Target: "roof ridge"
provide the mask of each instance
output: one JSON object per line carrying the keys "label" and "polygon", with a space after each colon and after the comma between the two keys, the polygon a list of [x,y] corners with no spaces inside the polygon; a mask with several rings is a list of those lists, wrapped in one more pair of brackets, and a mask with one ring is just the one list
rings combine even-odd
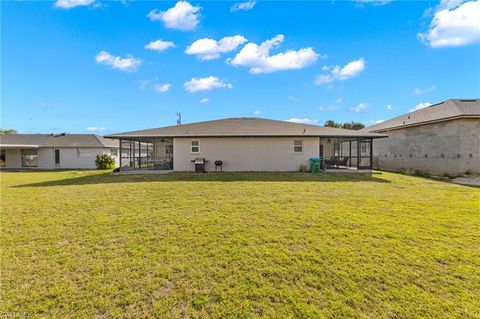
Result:
{"label": "roof ridge", "polygon": [[395,128],[400,128],[413,125],[420,125],[424,123],[429,123],[433,121],[447,120],[453,118],[459,118],[473,116],[480,116],[479,99],[466,100],[456,99],[448,99],[442,102],[433,104],[427,107],[412,111],[407,112],[377,124],[372,125],[364,129],[371,132],[387,130]]}
{"label": "roof ridge", "polygon": [[96,134],[93,134],[93,135],[98,142],[99,142],[100,146],[104,146],[104,145],[100,140],[98,137],[100,137]]}

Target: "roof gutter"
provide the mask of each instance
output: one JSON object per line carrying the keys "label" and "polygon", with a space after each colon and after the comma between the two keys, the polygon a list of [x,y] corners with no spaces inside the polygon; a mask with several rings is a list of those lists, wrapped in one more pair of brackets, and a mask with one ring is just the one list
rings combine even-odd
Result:
{"label": "roof gutter", "polygon": [[8,149],[29,148],[39,148],[39,146],[38,145],[34,145],[16,144],[0,144],[0,148],[3,149]]}
{"label": "roof gutter", "polygon": [[378,133],[369,133],[371,134],[359,135],[337,135],[333,134],[325,135],[265,135],[203,135],[199,134],[185,135],[173,135],[169,136],[153,135],[114,135],[104,136],[105,138],[116,139],[125,139],[148,138],[198,138],[202,137],[215,138],[231,138],[235,137],[239,138],[260,137],[273,137],[271,138],[280,137],[298,137],[296,138],[305,137],[333,138],[387,138],[389,135]]}

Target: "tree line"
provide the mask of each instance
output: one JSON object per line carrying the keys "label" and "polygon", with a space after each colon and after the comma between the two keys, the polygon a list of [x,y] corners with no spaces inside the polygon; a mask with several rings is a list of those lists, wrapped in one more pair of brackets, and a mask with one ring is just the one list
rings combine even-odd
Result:
{"label": "tree line", "polygon": [[0,129],[0,135],[16,134],[18,133],[16,129]]}
{"label": "tree line", "polygon": [[324,125],[324,126],[329,127],[340,128],[354,130],[359,130],[364,128],[366,126],[365,125],[359,122],[352,121],[350,122],[342,123],[338,123],[332,120],[327,120]]}

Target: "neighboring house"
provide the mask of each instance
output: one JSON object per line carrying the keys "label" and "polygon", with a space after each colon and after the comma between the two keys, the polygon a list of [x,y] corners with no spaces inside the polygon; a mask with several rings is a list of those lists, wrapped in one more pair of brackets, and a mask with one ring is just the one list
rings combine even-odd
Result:
{"label": "neighboring house", "polygon": [[121,170],[138,169],[162,169],[180,171],[192,171],[196,168],[192,161],[199,157],[207,160],[207,170],[215,170],[215,161],[222,161],[224,171],[297,171],[303,166],[309,167],[309,158],[320,156],[330,160],[333,156],[346,168],[371,169],[371,144],[373,139],[387,136],[381,134],[319,126],[256,118],[229,118],[224,119],[129,132],[105,136],[109,138],[120,139]]}
{"label": "neighboring house", "polygon": [[384,133],[388,135],[388,139],[374,140],[374,166],[383,169],[413,170],[417,169],[433,173],[440,173],[459,174],[468,171],[480,174],[480,99],[451,99],[440,103],[424,108],[363,129],[366,132]]}
{"label": "neighboring house", "polygon": [[11,169],[90,169],[95,168],[95,161],[96,155],[103,154],[110,154],[117,159],[118,155],[118,142],[113,140],[104,138],[93,134],[62,134],[13,134],[0,136],[0,163],[2,168]]}

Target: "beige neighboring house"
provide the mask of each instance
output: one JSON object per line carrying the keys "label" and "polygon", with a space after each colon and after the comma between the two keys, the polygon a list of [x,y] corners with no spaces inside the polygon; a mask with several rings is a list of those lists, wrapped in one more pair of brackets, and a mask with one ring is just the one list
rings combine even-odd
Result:
{"label": "beige neighboring house", "polygon": [[116,141],[92,134],[70,134],[62,133],[60,134],[13,134],[0,136],[0,164],[2,169],[92,169],[96,168],[95,163],[96,156],[100,154],[110,154],[115,157],[118,164],[118,141]]}
{"label": "beige neighboring house", "polygon": [[467,172],[480,173],[480,99],[451,99],[446,101],[406,114],[366,128],[362,131],[368,132],[383,133],[388,135],[388,139],[374,140],[374,167],[397,170],[416,169],[439,174],[445,173],[458,174]]}
{"label": "beige neighboring house", "polygon": [[298,171],[302,165],[310,168],[309,159],[313,157],[321,157],[333,167],[347,169],[371,169],[372,157],[371,145],[373,139],[387,137],[382,134],[303,124],[257,118],[228,118],[223,119],[164,127],[109,135],[105,137],[120,140],[121,170],[148,169],[183,171],[194,171],[196,167],[192,161],[203,158],[206,162],[206,171],[213,171],[221,167],[216,167],[215,162],[222,163],[221,169],[225,171]]}

